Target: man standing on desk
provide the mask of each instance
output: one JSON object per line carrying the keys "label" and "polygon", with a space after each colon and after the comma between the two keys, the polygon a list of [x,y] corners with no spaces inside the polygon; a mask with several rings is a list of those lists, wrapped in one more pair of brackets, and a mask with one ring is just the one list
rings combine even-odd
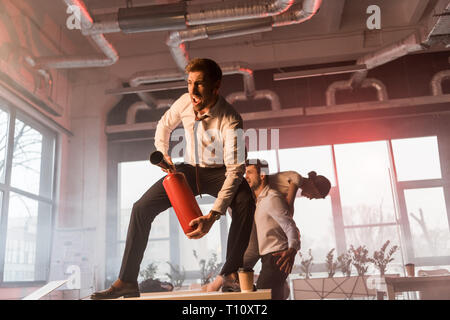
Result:
{"label": "man standing on desk", "polygon": [[[208,233],[214,222],[226,213],[227,208],[231,207],[233,214],[227,244],[226,260],[220,273],[224,278],[223,291],[239,291],[239,285],[232,276],[243,264],[243,256],[248,244],[253,222],[255,206],[250,187],[243,177],[245,170],[245,149],[242,117],[219,94],[222,72],[218,64],[209,59],[192,59],[186,67],[188,78],[188,93],[183,95],[167,110],[158,123],[155,135],[155,146],[158,151],[162,152],[166,160],[176,171],[184,173],[194,195],[207,194],[217,197],[212,209],[207,215],[192,220],[190,225],[197,228],[186,236],[191,239],[199,239]],[[115,281],[109,289],[93,293],[91,299],[105,299],[140,296],[137,280],[141,262],[145,251],[152,222],[159,213],[169,208],[171,205],[160,179],[133,205],[119,279]],[[181,122],[184,126],[186,142],[185,162],[174,165],[168,153],[170,134]]]}

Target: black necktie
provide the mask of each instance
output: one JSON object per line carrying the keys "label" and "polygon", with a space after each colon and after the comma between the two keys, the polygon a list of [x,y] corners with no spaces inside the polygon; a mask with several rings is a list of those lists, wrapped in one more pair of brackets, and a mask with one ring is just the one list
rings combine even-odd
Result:
{"label": "black necktie", "polygon": [[[199,163],[198,150],[198,144],[196,132],[195,128],[198,126],[198,122],[197,124],[194,124],[194,132],[196,160],[196,165],[195,169],[196,177],[196,183],[197,191],[201,198],[202,198],[202,196],[200,190],[199,171],[199,166],[198,161]],[[201,121],[207,118],[209,115],[206,114],[202,115],[198,115],[200,114],[196,111],[194,111],[196,121]]]}

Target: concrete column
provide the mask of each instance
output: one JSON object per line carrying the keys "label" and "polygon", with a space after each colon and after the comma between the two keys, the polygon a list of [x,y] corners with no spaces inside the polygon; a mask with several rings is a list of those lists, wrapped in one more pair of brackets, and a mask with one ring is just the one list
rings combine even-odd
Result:
{"label": "concrete column", "polygon": [[111,97],[104,94],[105,90],[118,84],[113,84],[109,81],[110,77],[99,69],[82,72],[80,78],[82,84],[74,84],[71,102],[71,129],[74,135],[68,140],[67,165],[65,183],[65,209],[60,220],[65,227],[86,228],[95,228],[95,241],[92,245],[96,284],[96,289],[102,288],[105,276],[106,213],[107,139],[105,132],[106,115],[110,108],[118,102],[119,97]]}

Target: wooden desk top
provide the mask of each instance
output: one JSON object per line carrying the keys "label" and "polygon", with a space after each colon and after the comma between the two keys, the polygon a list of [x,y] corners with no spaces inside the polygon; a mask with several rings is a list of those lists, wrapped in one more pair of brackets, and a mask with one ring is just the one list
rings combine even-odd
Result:
{"label": "wooden desk top", "polygon": [[446,287],[446,288],[450,287],[450,275],[446,275],[442,276],[428,276],[406,277],[387,277],[389,276],[384,277],[386,285],[393,287],[396,292],[403,291],[412,291],[416,290],[418,291],[431,288]]}
{"label": "wooden desk top", "polygon": [[443,276],[426,276],[404,277],[393,277],[385,276],[385,280],[386,284],[392,284],[411,283],[420,283],[425,282],[429,283],[434,282],[450,281],[450,275],[445,275]]}
{"label": "wooden desk top", "polygon": [[207,292],[199,290],[187,290],[179,291],[163,292],[145,293],[141,293],[141,297],[129,298],[119,298],[113,300],[271,300],[271,289],[262,289],[254,292],[245,293],[239,292]]}

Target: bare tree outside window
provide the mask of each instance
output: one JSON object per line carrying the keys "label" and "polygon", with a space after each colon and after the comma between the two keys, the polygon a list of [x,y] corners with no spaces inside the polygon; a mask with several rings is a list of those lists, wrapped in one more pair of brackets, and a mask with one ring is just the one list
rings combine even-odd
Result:
{"label": "bare tree outside window", "polygon": [[[35,281],[35,265],[36,261],[38,201],[19,193],[10,191],[7,222],[6,249],[9,258],[5,261],[3,281]],[[11,186],[21,191],[32,193],[39,197],[41,169],[43,136],[40,132],[24,122],[16,119],[14,123],[14,137],[12,145],[8,146],[9,114],[5,112],[0,112],[0,171],[2,179],[5,183],[6,166],[8,147],[13,151],[11,171]]]}

